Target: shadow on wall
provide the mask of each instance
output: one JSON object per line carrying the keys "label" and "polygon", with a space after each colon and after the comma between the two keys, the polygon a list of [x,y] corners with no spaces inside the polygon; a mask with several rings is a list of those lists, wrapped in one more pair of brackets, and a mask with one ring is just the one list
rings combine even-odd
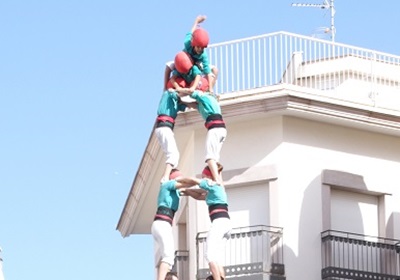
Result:
{"label": "shadow on wall", "polygon": [[[273,137],[274,133],[272,132],[279,130],[279,122],[273,119],[269,120],[255,120],[248,122],[227,123],[228,129],[228,133],[221,152],[221,163],[229,170],[241,168],[244,166],[250,166],[265,165],[260,163],[264,161],[266,157],[273,153],[273,151],[281,144],[281,139],[277,136]],[[276,135],[280,135],[280,133],[275,133]],[[242,145],[238,145],[238,143],[242,143]]]}
{"label": "shadow on wall", "polygon": [[[363,233],[364,226],[361,211],[357,203],[350,201],[344,202],[346,209],[340,209],[336,200],[341,198],[341,193],[338,194],[339,197],[335,199],[332,194],[328,201],[323,201],[322,196],[323,188],[330,188],[321,184],[321,175],[312,180],[304,192],[300,215],[299,228],[298,237],[299,235],[298,254],[295,258],[289,261],[294,264],[287,272],[288,279],[295,278],[298,271],[302,271],[304,279],[320,279],[322,266],[321,249],[322,244],[321,233],[323,230],[323,219],[330,219],[330,224],[329,229],[338,230],[344,230],[348,232],[354,232]],[[350,211],[352,215],[343,215],[342,211]],[[330,213],[324,213],[323,209],[327,209]],[[330,205],[325,205],[327,203]]]}
{"label": "shadow on wall", "polygon": [[[387,135],[376,134],[363,131],[352,128],[348,128],[339,126],[328,126],[322,123],[315,122],[311,123],[300,119],[286,118],[285,121],[290,124],[291,131],[286,134],[286,141],[302,145],[334,151],[342,151],[342,152],[354,155],[366,155],[387,160],[396,162],[400,161],[400,153],[396,152],[400,150],[400,138]],[[346,134],[346,138],[342,136]],[[385,150],[381,148],[385,146]]]}
{"label": "shadow on wall", "polygon": [[[387,237],[396,239],[400,239],[400,227],[398,221],[400,221],[400,214],[399,212],[395,212],[390,215],[386,228]],[[397,228],[396,225],[396,220],[397,222]]]}
{"label": "shadow on wall", "polygon": [[[381,196],[375,193],[366,193],[367,187],[362,176],[355,175],[349,173],[324,170],[321,176],[317,176],[305,189],[301,206],[298,237],[298,256],[286,261],[295,264],[287,268],[287,278],[295,278],[296,272],[301,271],[305,279],[319,279],[322,274],[322,279],[340,278],[340,275],[356,273],[363,279],[378,278],[384,275],[399,276],[399,264],[398,259],[400,251],[399,230],[394,222],[400,220],[400,213],[392,213],[386,226],[386,236],[379,237],[379,214],[384,206],[379,203],[385,203],[380,200]],[[334,175],[336,182],[330,181],[328,174]]]}

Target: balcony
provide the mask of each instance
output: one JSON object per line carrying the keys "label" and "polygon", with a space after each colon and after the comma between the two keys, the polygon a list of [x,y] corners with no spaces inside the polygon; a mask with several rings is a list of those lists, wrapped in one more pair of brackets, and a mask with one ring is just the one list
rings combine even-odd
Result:
{"label": "balcony", "polygon": [[400,56],[392,55],[376,51],[285,32],[278,32],[210,45],[207,50],[211,64],[215,65],[219,70],[219,76],[215,87],[215,91],[222,94],[253,90],[259,88],[282,84],[292,85],[296,87],[306,88],[315,94],[366,105],[398,110],[400,103]]}
{"label": "balcony", "polygon": [[331,280],[353,279],[356,280],[362,279],[385,280],[400,280],[400,240],[369,236],[337,231],[329,230],[321,233],[322,243],[322,279]]}
{"label": "balcony", "polygon": [[[278,280],[285,279],[285,271],[283,261],[283,250],[282,229],[268,226],[252,226],[250,227],[236,228],[232,230],[230,237],[227,242],[226,247],[225,261],[224,265],[227,278],[231,279],[252,280],[270,279]],[[196,238],[197,246],[197,279],[204,279],[211,274],[208,267],[204,257],[207,232],[198,233]]]}

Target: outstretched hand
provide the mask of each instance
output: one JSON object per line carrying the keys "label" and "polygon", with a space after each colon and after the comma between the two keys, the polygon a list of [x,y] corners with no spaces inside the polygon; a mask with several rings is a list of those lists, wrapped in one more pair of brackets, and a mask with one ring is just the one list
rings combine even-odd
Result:
{"label": "outstretched hand", "polygon": [[181,190],[180,188],[180,195],[182,196],[186,196],[187,195],[186,190],[186,188],[182,188]]}
{"label": "outstretched hand", "polygon": [[189,88],[177,88],[175,89],[179,96],[182,97],[189,95],[193,93]]}
{"label": "outstretched hand", "polygon": [[198,17],[197,15],[196,22],[198,24],[199,24],[206,20],[207,17],[204,15],[199,15]]}

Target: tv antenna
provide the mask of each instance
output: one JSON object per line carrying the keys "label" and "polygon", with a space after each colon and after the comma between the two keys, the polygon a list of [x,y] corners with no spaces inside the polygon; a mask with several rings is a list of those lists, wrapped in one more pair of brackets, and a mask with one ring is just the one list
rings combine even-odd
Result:
{"label": "tv antenna", "polygon": [[324,9],[330,9],[331,19],[331,25],[329,29],[330,35],[331,33],[331,39],[333,43],[335,40],[335,35],[336,31],[334,23],[335,10],[334,5],[334,0],[324,0],[322,4],[304,3],[292,3],[292,6],[297,7],[312,7]]}

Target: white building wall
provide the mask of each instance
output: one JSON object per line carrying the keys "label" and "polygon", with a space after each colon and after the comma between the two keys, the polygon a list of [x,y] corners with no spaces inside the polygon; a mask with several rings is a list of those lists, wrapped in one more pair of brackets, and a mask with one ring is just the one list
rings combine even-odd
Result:
{"label": "white building wall", "polygon": [[[209,51],[228,52],[238,59],[229,59],[225,68],[233,71],[222,71],[218,79],[217,92],[221,92],[221,105],[228,133],[221,155],[221,163],[225,166],[223,176],[226,183],[230,210],[234,227],[249,226],[260,223],[283,228],[285,279],[307,280],[321,279],[321,231],[333,229],[400,239],[400,209],[399,172],[400,168],[399,97],[399,57],[342,45],[317,42],[313,39],[279,33],[251,39],[252,49],[242,48],[244,41],[210,46]],[[164,166],[163,156],[152,136],[134,182],[118,227],[123,235],[148,233],[153,216],[157,190],[145,186],[156,186]],[[174,132],[181,152],[180,168],[188,175],[199,175],[204,166],[204,147],[206,131],[197,112],[187,112],[178,117]],[[210,224],[206,204],[189,199],[176,216],[181,226],[178,236],[179,249],[190,250],[190,279],[195,279],[196,259],[196,235],[209,229]],[[277,52],[269,59],[264,59],[258,48],[270,49],[274,41]],[[250,61],[237,58],[235,50],[246,56],[258,53],[251,67],[242,66]],[[242,77],[234,79],[236,83],[227,83],[235,69],[242,69]],[[186,232],[186,238],[179,238]],[[333,178],[342,175],[346,178]],[[269,81],[268,76],[276,78]]]}
{"label": "white building wall", "polygon": [[363,233],[364,235],[375,236],[379,236],[379,221],[378,214],[379,210],[378,197],[371,195],[338,190],[333,190],[331,193],[332,229],[340,231],[344,231],[354,233]]}
{"label": "white building wall", "polygon": [[[285,274],[287,279],[306,280],[321,279],[321,232],[328,229],[400,239],[399,204],[400,193],[398,189],[400,179],[397,175],[400,168],[400,138],[393,136],[318,121],[314,119],[303,119],[293,116],[259,114],[227,121],[228,134],[221,153],[221,162],[224,166],[223,176],[226,184],[233,227],[242,227],[260,225],[274,226],[283,228]],[[207,207],[204,202],[188,199],[186,206],[178,211],[185,212],[182,219],[186,225],[183,231],[187,233],[186,239],[178,238],[179,250],[188,250],[190,255],[190,271],[195,272],[197,255],[196,238],[197,233],[208,231],[210,226]],[[179,137],[181,152],[181,168],[189,175],[199,175],[204,166],[204,148],[206,129],[200,124],[193,127],[177,128],[176,133],[188,137]],[[358,175],[363,178],[364,194],[345,191],[341,192],[332,187],[328,202],[323,200],[323,184],[321,176],[324,170],[333,170]],[[264,174],[257,174],[262,180],[231,184],[247,172],[258,167],[274,168],[277,177],[270,181],[266,180]],[[328,218],[324,212],[326,203],[330,204]],[[352,212],[344,219],[340,218],[347,212]],[[228,175],[236,170],[244,170],[233,175]],[[377,192],[388,196],[376,196]],[[351,222],[358,218],[359,223]]]}
{"label": "white building wall", "polygon": [[226,170],[256,166],[275,164],[277,160],[274,150],[278,147],[282,140],[282,119],[279,117],[273,117],[271,118],[262,118],[246,121],[242,121],[227,123],[228,135],[221,152],[221,161]]}
{"label": "white building wall", "polygon": [[[226,171],[237,168],[250,168],[254,166],[273,165],[277,167],[277,179],[274,183],[277,190],[271,200],[277,200],[278,209],[272,210],[273,221],[278,223],[271,226],[283,227],[285,270],[287,279],[306,280],[321,278],[321,234],[323,230],[322,221],[322,191],[321,174],[324,169],[329,169],[357,174],[364,177],[366,191],[389,193],[398,198],[400,179],[397,174],[400,169],[400,138],[324,123],[289,117],[268,117],[255,120],[244,121],[228,125],[228,138],[223,148],[222,159]],[[242,190],[236,189],[229,190],[233,224],[236,226],[255,225],[251,222],[268,222],[269,218],[261,214],[268,210],[268,203],[262,203],[260,198],[256,199],[252,196],[240,196],[252,187],[242,186]],[[351,232],[355,230],[360,230],[359,234],[379,235],[376,222],[357,227],[350,223],[339,223],[339,218],[345,211],[336,213],[337,209],[349,207],[348,201],[342,200],[336,194],[333,198],[331,229],[338,229]],[[362,222],[366,223],[372,212],[374,221],[378,219],[378,213],[374,212],[378,203],[374,197],[359,204]],[[389,220],[392,213],[400,213],[400,204],[393,204],[394,209],[386,212],[385,220]],[[399,225],[395,225],[394,238],[400,239]],[[242,204],[246,204],[248,211],[240,211]],[[258,216],[254,217],[249,216],[249,212]],[[252,199],[255,203],[251,204]]]}
{"label": "white building wall", "polygon": [[251,225],[269,225],[270,208],[269,205],[269,194],[268,185],[264,183],[265,184],[252,184],[248,186],[232,188],[227,189],[227,194],[230,206],[229,209],[230,216],[233,228],[244,227]]}

